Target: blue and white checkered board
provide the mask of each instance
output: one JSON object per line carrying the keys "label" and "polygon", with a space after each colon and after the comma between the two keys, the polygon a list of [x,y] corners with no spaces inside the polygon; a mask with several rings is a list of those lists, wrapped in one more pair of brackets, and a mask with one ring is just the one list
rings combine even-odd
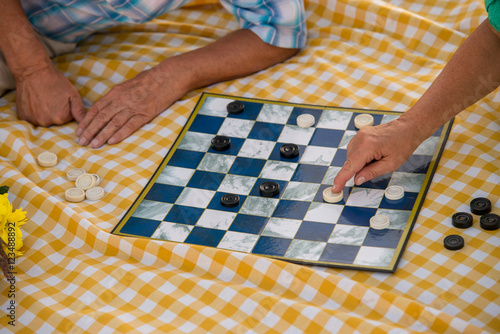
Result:
{"label": "blue and white checkered board", "polygon": [[[449,132],[452,123],[447,124],[418,147],[408,161],[396,171],[358,186],[351,179],[344,190],[344,200],[336,204],[325,203],[322,198],[323,190],[333,184],[334,177],[346,160],[346,145],[356,133],[353,120],[358,114],[367,113],[374,117],[376,125],[396,119],[401,113],[313,106],[209,94],[204,93],[179,137],[158,169],[137,200],[113,231],[114,234],[143,237],[207,246],[267,256],[299,263],[388,272],[394,271],[407,241]],[[273,198],[261,197],[258,185],[267,180],[276,181],[280,186],[279,195]],[[397,184],[405,188],[405,198],[398,201],[387,200],[384,196],[385,187]],[[370,228],[369,219],[376,214],[384,214],[390,217],[390,227],[381,231]],[[231,138],[231,148],[221,152],[211,149],[211,140],[216,135],[225,135]],[[278,150],[283,143],[296,143],[300,149],[300,155],[293,159],[282,158]],[[239,194],[240,203],[237,207],[228,208],[221,205],[220,198],[227,193]],[[296,125],[297,116],[305,113],[312,114],[317,121],[313,127],[301,128]],[[227,104],[236,100],[246,105],[244,112],[236,115],[226,113]]]}

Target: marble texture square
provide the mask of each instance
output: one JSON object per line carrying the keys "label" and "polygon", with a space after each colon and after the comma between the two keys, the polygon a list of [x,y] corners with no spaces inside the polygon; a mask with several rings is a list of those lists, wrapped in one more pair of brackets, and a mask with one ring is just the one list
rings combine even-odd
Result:
{"label": "marble texture square", "polygon": [[281,180],[289,181],[292,177],[298,165],[299,164],[277,161],[267,161],[261,173],[260,177],[263,178]]}
{"label": "marble texture square", "polygon": [[236,157],[234,156],[228,156],[224,155],[207,153],[199,164],[197,169],[200,170],[215,172],[222,173],[227,173],[231,167]]}
{"label": "marble texture square", "polygon": [[220,135],[224,135],[230,137],[242,138],[246,138],[252,129],[253,125],[254,125],[254,121],[232,118],[226,118],[220,128],[217,134]]}
{"label": "marble texture square", "polygon": [[214,229],[227,230],[235,218],[237,214],[236,213],[219,211],[217,210],[205,210],[201,217],[199,219],[196,226],[204,227]]}
{"label": "marble texture square", "polygon": [[327,243],[322,242],[294,239],[291,243],[285,255],[285,256],[294,259],[303,260],[318,261]]}
{"label": "marble texture square", "polygon": [[314,132],[315,128],[312,127],[308,128],[303,128],[293,125],[286,125],[283,130],[279,138],[278,137],[278,142],[285,143],[293,143],[299,145],[308,145]]}
{"label": "marble texture square", "polygon": [[260,159],[267,160],[269,157],[275,145],[275,142],[271,141],[250,139],[246,139],[237,156],[256,159]]}
{"label": "marble texture square", "polygon": [[346,205],[350,206],[354,206],[374,208],[378,208],[384,196],[384,190],[376,189],[358,188],[354,187],[346,203]]}
{"label": "marble texture square", "polygon": [[[326,173],[322,183],[323,184],[333,185],[334,180],[336,176],[341,169],[341,167],[331,166]],[[355,183],[354,182],[354,177],[353,177],[347,181],[345,186],[348,187],[354,187]]]}
{"label": "marble texture square", "polygon": [[358,265],[362,265],[380,267],[385,267],[389,266],[394,256],[395,250],[396,249],[378,247],[362,246],[359,251],[355,259],[353,264]]}
{"label": "marble texture square", "polygon": [[390,224],[389,229],[395,229],[402,230],[406,228],[411,212],[412,211],[400,210],[379,209],[378,211],[377,209],[377,215],[379,214],[383,214],[388,216],[390,220]]}
{"label": "marble texture square", "polygon": [[397,186],[395,185],[401,186],[408,192],[418,192],[420,191],[425,179],[425,174],[406,173],[402,172],[394,172],[389,183],[389,186]]}
{"label": "marble texture square", "polygon": [[220,242],[217,248],[225,249],[229,250],[245,252],[246,253],[250,253],[255,245],[259,237],[258,235],[228,231]]}
{"label": "marble texture square", "polygon": [[413,153],[414,154],[429,155],[433,156],[435,152],[439,142],[440,137],[432,136],[422,142]]}
{"label": "marble texture square", "polygon": [[361,246],[369,230],[369,227],[337,224],[336,225],[328,241],[329,243],[350,245],[354,245]]}
{"label": "marble texture square", "polygon": [[206,208],[215,193],[215,191],[206,190],[193,188],[185,188],[180,195],[175,204],[179,205],[195,207],[202,208]]}
{"label": "marble texture square", "polygon": [[380,124],[383,124],[388,123],[399,118],[401,116],[399,115],[384,115],[382,118],[382,120]]}
{"label": "marble texture square", "polygon": [[352,117],[352,112],[343,111],[339,110],[328,110],[323,111],[322,115],[317,125],[318,128],[323,128],[343,130],[347,129],[347,128]]}
{"label": "marble texture square", "polygon": [[245,201],[242,206],[239,212],[241,214],[246,214],[250,215],[259,216],[270,217],[274,211],[279,201],[278,199],[272,198],[257,197],[249,196]]}
{"label": "marble texture square", "polygon": [[334,224],[337,222],[343,209],[343,206],[334,204],[327,203],[313,202],[310,206],[308,211],[305,216],[304,220],[316,222],[320,222]]}
{"label": "marble texture square", "polygon": [[289,106],[274,104],[264,104],[259,115],[257,119],[259,121],[265,122],[272,123],[286,124],[288,120],[293,109],[293,106]]}
{"label": "marble texture square", "polygon": [[345,131],[344,135],[338,147],[338,148],[347,149],[347,147],[352,138],[356,135],[357,132],[355,131],[351,131],[347,130],[349,131]]}
{"label": "marble texture square", "polygon": [[307,201],[312,201],[314,198],[319,188],[320,184],[300,182],[289,182],[283,194],[282,199],[292,200]]}
{"label": "marble texture square", "polygon": [[337,150],[336,148],[332,148],[315,146],[307,146],[302,156],[300,163],[305,164],[319,165],[328,166],[330,165]]}
{"label": "marble texture square", "polygon": [[257,178],[253,177],[241,176],[237,175],[227,174],[217,190],[220,192],[232,193],[240,195],[248,195],[253,188],[257,179]]}
{"label": "marble texture square", "polygon": [[294,238],[302,222],[301,220],[288,219],[280,218],[270,218],[267,224],[262,233],[263,236],[275,237],[292,239]]}
{"label": "marble texture square", "polygon": [[131,217],[135,217],[162,221],[171,209],[173,204],[161,202],[147,200],[143,200],[137,207]]}
{"label": "marble texture square", "polygon": [[184,168],[180,167],[166,166],[159,175],[155,183],[160,183],[165,184],[181,186],[186,186],[189,181],[194,173],[193,169]]}
{"label": "marble texture square", "polygon": [[185,134],[178,147],[180,149],[203,152],[207,152],[211,145],[211,141],[215,135],[202,133],[193,132],[187,131]]}
{"label": "marble texture square", "polygon": [[157,239],[179,242],[184,242],[187,237],[193,228],[193,226],[184,224],[180,224],[167,222],[162,222],[158,227],[151,237]]}
{"label": "marble texture square", "polygon": [[224,117],[228,115],[227,108],[227,104],[228,104],[236,100],[232,99],[222,98],[211,97],[207,97],[202,106],[198,109],[198,114],[216,116]]}

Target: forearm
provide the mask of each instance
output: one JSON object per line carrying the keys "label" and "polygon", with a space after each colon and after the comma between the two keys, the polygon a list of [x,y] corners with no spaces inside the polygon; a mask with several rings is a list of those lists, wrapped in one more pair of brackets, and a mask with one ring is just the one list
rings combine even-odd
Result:
{"label": "forearm", "polygon": [[229,34],[213,43],[205,47],[177,56],[170,58],[163,62],[158,66],[159,74],[171,75],[173,70],[179,74],[180,84],[188,91],[215,83],[251,74],[283,61],[296,54],[300,49],[290,49],[282,48],[270,45],[262,41],[259,37],[249,30],[245,29],[241,29]]}
{"label": "forearm", "polygon": [[27,75],[50,63],[50,59],[41,42],[40,42],[20,4],[19,0],[3,0],[1,5],[2,11],[2,18],[0,21],[0,47],[6,59],[9,68],[15,77]]}
{"label": "forearm", "polygon": [[400,119],[409,123],[418,129],[422,140],[431,135],[442,125],[466,108],[473,104],[492,91],[500,85],[500,33],[496,32],[486,19],[458,49],[434,82],[414,106],[409,109]]}

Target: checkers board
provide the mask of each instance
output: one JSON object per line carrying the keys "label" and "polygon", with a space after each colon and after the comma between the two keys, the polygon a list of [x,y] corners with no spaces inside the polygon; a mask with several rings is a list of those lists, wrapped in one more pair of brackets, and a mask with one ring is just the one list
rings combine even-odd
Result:
{"label": "checkers board", "polygon": [[[345,162],[347,143],[357,132],[353,119],[362,112],[372,115],[376,125],[396,119],[402,113],[295,104],[204,93],[200,99],[178,138],[147,185],[112,232],[118,235],[150,238],[205,246],[260,255],[305,264],[386,272],[394,272],[410,234],[430,183],[451,127],[451,120],[420,145],[406,163],[397,170],[357,186],[350,180],[344,189],[344,199],[334,205],[323,201],[322,195],[324,188],[332,186],[334,178]],[[280,187],[279,194],[271,198],[260,196],[259,185],[266,181],[276,181]],[[370,228],[369,218],[377,214],[386,214],[390,219],[390,228],[379,230]],[[384,190],[393,184],[405,188],[405,197],[397,201],[384,198]],[[300,156],[290,159],[280,157],[280,147],[285,143],[293,143],[299,146]],[[211,146],[211,140],[217,135],[230,137],[230,148],[224,151],[216,151]],[[308,113],[316,117],[313,127],[303,128],[296,126],[297,116]],[[237,194],[241,200],[236,207],[221,206],[221,197],[226,194]],[[227,105],[234,101],[244,103],[244,111],[239,114],[227,113]]]}

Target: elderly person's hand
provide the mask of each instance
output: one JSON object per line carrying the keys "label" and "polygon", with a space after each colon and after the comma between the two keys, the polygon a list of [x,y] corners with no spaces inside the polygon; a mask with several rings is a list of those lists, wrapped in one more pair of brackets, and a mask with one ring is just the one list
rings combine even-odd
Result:
{"label": "elderly person's hand", "polygon": [[347,148],[347,159],[344,165],[334,180],[333,191],[338,192],[343,189],[347,181],[355,175],[355,184],[359,185],[376,177],[393,171],[400,167],[411,155],[418,146],[425,138],[422,138],[417,127],[413,125],[407,120],[401,118],[382,125],[366,127],[360,130],[350,141]]}
{"label": "elderly person's hand", "polygon": [[16,98],[17,110],[19,119],[27,121],[35,125],[47,127],[53,125],[62,125],[75,119],[78,121],[82,120],[85,113],[85,109],[80,96],[78,92],[64,75],[57,71],[52,63],[47,63],[34,70],[15,76],[17,93]]}

